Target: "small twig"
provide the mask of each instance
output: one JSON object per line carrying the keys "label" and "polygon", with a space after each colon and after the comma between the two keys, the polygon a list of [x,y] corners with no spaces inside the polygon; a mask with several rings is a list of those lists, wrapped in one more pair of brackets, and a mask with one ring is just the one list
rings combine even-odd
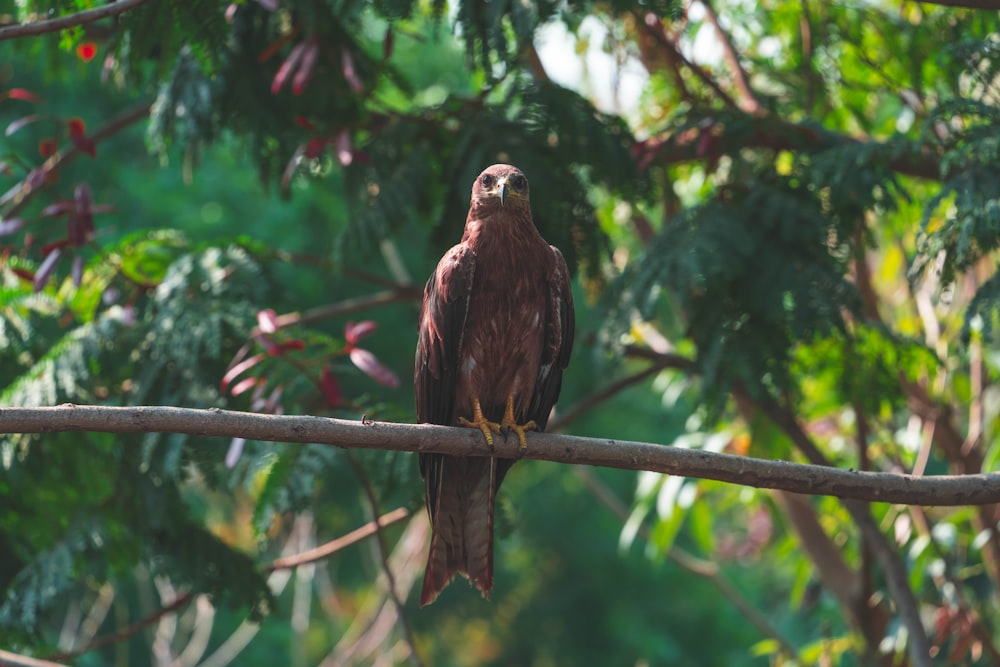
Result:
{"label": "small twig", "polygon": [[[293,568],[325,558],[376,533],[377,527],[384,527],[401,520],[410,514],[406,508],[398,508],[340,537],[302,553],[276,559],[264,568],[264,572]],[[167,615],[176,611],[188,603],[193,597],[194,593],[188,592],[181,595],[172,602],[149,615],[110,635],[101,637],[73,651],[54,654],[51,658],[55,660],[67,660],[111,644],[115,644],[123,641]],[[0,667],[5,667],[2,652],[0,652]],[[48,664],[40,661],[39,665]]]}
{"label": "small twig", "polygon": [[[665,554],[670,560],[687,571],[704,578],[714,585],[727,600],[764,636],[776,640],[784,653],[793,660],[798,660],[798,653],[789,640],[785,638],[777,628],[745,598],[733,584],[721,574],[716,563],[697,558],[675,545]],[[630,514],[627,507],[589,468],[575,467],[574,472],[601,503],[624,522],[628,520]],[[643,538],[648,540],[648,528],[640,524],[639,533]]]}
{"label": "small twig", "polygon": [[[379,525],[376,520],[374,530],[379,558],[385,575],[390,598],[395,606],[400,625],[403,631],[404,638],[409,648],[411,662],[418,667],[423,667],[423,663],[417,651],[416,642],[404,609],[403,603],[398,594],[395,577],[389,562],[389,551],[383,534]],[[346,458],[353,469],[366,495],[373,516],[379,517],[378,500],[370,480],[362,467],[350,453],[346,452]]]}
{"label": "small twig", "polygon": [[740,106],[743,111],[755,115],[763,114],[764,110],[750,84],[748,75],[740,60],[730,37],[721,25],[718,17],[709,0],[700,0],[706,12],[706,17],[715,29],[718,38],[722,44],[724,57],[733,73],[735,84],[740,93]]}
{"label": "small twig", "polygon": [[126,12],[148,1],[149,0],[120,0],[108,4],[68,15],[46,20],[17,24],[0,28],[0,41],[27,36],[36,36],[90,23]]}
{"label": "small twig", "polygon": [[0,667],[66,667],[64,664],[14,653],[0,649]]}
{"label": "small twig", "polygon": [[[114,117],[110,121],[87,136],[92,143],[96,144],[148,116],[151,108],[151,103],[142,103]],[[0,198],[0,207],[10,205],[8,209],[1,212],[2,216],[7,218],[14,217],[37,193],[43,191],[43,187],[25,191],[23,182],[16,184]],[[60,152],[49,158],[44,165],[46,175],[54,174],[84,152],[75,145],[65,151]]]}
{"label": "small twig", "polygon": [[116,632],[96,639],[84,646],[69,652],[57,653],[50,657],[55,660],[67,660],[91,651],[96,650],[108,645],[120,643],[145,628],[155,623],[165,616],[177,611],[188,603],[195,596],[190,591],[181,595],[169,604],[162,607],[154,612]]}
{"label": "small twig", "polygon": [[[866,539],[880,565],[888,587],[902,621],[908,632],[907,649],[914,667],[932,667],[930,656],[930,643],[923,625],[917,601],[909,584],[909,577],[905,566],[872,517],[868,504],[857,499],[843,499],[843,503]],[[772,401],[755,401],[743,392],[738,392],[743,399],[752,403],[784,432],[814,465],[829,466],[829,462],[799,423],[791,410]]]}
{"label": "small twig", "polygon": [[679,356],[669,355],[658,355],[651,365],[638,372],[620,379],[586,397],[561,414],[557,413],[556,417],[550,421],[546,429],[549,432],[557,432],[601,403],[631,386],[637,384],[667,368],[688,368],[690,363],[688,359]]}
{"label": "small twig", "polygon": [[283,327],[295,324],[305,324],[364,311],[389,304],[416,301],[422,292],[416,288],[405,288],[401,286],[394,289],[382,291],[375,294],[346,299],[339,302],[310,309],[302,313],[294,312],[284,314],[276,318],[276,326]]}
{"label": "small twig", "polygon": [[690,61],[680,50],[675,43],[668,38],[663,29],[649,23],[637,14],[637,22],[646,33],[650,35],[663,51],[664,55],[669,61],[682,64],[686,67],[718,96],[726,105],[735,109],[741,108],[736,103],[703,68]]}
{"label": "small twig", "polygon": [[989,10],[1000,10],[1000,0],[917,0],[917,2],[924,4],[930,4],[950,7]]}

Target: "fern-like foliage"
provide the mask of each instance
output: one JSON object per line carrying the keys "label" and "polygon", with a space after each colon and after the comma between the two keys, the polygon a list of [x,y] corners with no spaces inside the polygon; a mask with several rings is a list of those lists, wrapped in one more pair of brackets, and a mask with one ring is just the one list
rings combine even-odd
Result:
{"label": "fern-like foliage", "polygon": [[[993,35],[982,38],[967,37],[958,41],[949,52],[950,58],[962,65],[960,94],[941,103],[928,120],[926,135],[931,137],[936,129],[948,128],[939,141],[943,145],[942,170],[943,183],[940,192],[929,201],[925,209],[918,255],[912,273],[920,275],[941,256],[941,279],[947,283],[1000,248],[1000,136],[1000,87],[996,83],[1000,65],[1000,51]],[[987,336],[993,334],[995,314],[1000,307],[995,275],[980,286],[966,313],[964,332],[968,336],[974,320]],[[953,123],[956,118],[963,119],[960,126]]]}
{"label": "fern-like foliage", "polygon": [[[10,555],[0,580],[0,644],[24,644],[89,579],[101,582],[141,564],[154,573],[167,574],[178,587],[208,593],[229,604],[261,612],[270,604],[267,586],[253,558],[224,543],[195,518],[181,491],[192,479],[220,480],[221,448],[208,458],[209,443],[178,436],[146,435],[52,434],[40,436],[5,436],[0,442],[0,464],[5,482],[0,485],[0,541]],[[31,295],[12,281],[0,293],[0,329],[27,361],[0,392],[4,405],[51,405],[62,402],[135,404],[220,405],[218,382],[233,351],[246,340],[260,306],[254,303],[269,293],[258,263],[241,246],[195,248],[176,234],[151,232],[125,239],[107,253],[123,278],[156,285],[131,304],[106,306],[93,317],[64,332],[53,331],[54,321],[64,308],[52,294]],[[44,495],[47,507],[31,507],[18,499]]]}
{"label": "fern-like foliage", "polygon": [[[844,313],[858,309],[858,298],[854,287],[845,279],[843,258],[831,251],[830,241],[833,223],[811,190],[784,177],[769,175],[750,182],[744,187],[724,190],[714,201],[686,210],[670,218],[642,256],[629,265],[611,296],[617,327],[626,326],[634,309],[644,318],[652,317],[659,307],[670,307],[686,324],[687,334],[697,347],[697,360],[708,396],[717,399],[737,384],[756,392],[782,393],[790,388],[789,365],[796,342],[845,331]],[[670,306],[662,306],[664,292]]]}

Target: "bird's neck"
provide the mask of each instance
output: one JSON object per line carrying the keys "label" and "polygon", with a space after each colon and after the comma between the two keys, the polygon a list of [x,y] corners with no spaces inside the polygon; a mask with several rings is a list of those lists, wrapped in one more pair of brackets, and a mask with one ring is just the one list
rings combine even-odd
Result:
{"label": "bird's neck", "polygon": [[489,216],[468,218],[466,224],[463,236],[462,243],[470,247],[474,250],[479,250],[485,247],[500,246],[514,247],[518,244],[530,243],[541,238],[531,218],[530,213],[498,211]]}

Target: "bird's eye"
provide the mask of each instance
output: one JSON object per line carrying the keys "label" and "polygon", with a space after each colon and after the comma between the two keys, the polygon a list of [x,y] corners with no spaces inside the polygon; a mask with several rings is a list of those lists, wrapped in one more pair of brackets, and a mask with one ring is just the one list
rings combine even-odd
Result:
{"label": "bird's eye", "polygon": [[517,190],[522,192],[526,189],[527,185],[526,178],[522,175],[518,174],[511,178],[511,183],[513,187]]}
{"label": "bird's eye", "polygon": [[481,177],[480,181],[483,187],[488,188],[492,187],[494,183],[494,177],[489,174],[485,174]]}

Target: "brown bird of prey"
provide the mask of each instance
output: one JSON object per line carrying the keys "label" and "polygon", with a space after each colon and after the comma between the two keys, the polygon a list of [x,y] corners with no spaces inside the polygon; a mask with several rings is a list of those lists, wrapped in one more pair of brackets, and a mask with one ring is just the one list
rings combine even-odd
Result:
{"label": "brown bird of prey", "polygon": [[[522,453],[527,447],[525,430],[543,430],[560,391],[563,371],[568,364],[574,335],[574,312],[567,265],[559,250],[542,239],[531,218],[528,180],[518,168],[500,163],[484,170],[473,184],[470,205],[462,240],[445,254],[425,286],[415,363],[416,412],[420,422],[480,429],[491,451],[494,434],[516,434]],[[493,583],[493,539],[495,494],[514,460],[489,457],[421,454],[420,469],[426,485],[426,500],[433,528],[420,605],[430,604],[459,573],[465,576],[488,599]]]}

